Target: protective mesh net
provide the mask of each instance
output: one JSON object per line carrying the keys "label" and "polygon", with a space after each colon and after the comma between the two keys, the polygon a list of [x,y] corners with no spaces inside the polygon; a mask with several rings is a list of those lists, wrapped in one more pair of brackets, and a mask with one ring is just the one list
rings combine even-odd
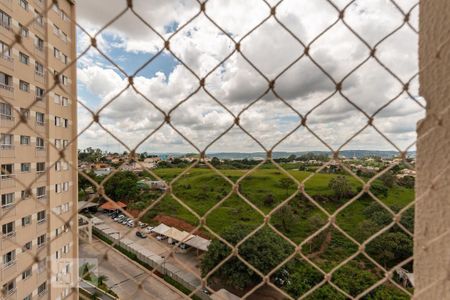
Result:
{"label": "protective mesh net", "polygon": [[[316,296],[322,289],[331,289],[335,297],[358,299],[368,297],[373,291],[387,285],[407,296],[412,296],[413,289],[402,284],[398,274],[405,268],[411,268],[413,257],[412,253],[391,265],[376,260],[377,255],[367,250],[367,245],[380,238],[394,238],[390,234],[401,231],[412,241],[414,229],[405,225],[404,216],[414,208],[414,204],[422,199],[413,199],[400,207],[388,203],[374,191],[374,184],[400,165],[410,170],[414,170],[407,152],[414,149],[415,142],[405,147],[398,146],[397,141],[383,132],[377,124],[377,118],[387,108],[400,99],[407,98],[410,104],[419,106],[425,111],[425,105],[414,93],[412,85],[418,76],[419,70],[411,77],[405,80],[379,58],[377,50],[400,31],[407,30],[417,36],[419,31],[411,21],[411,15],[418,12],[418,3],[406,8],[393,0],[386,2],[398,12],[398,25],[375,42],[370,42],[353,28],[346,18],[346,12],[357,1],[350,1],[344,5],[339,5],[330,0],[326,1],[334,11],[334,17],[326,28],[316,33],[314,38],[306,42],[278,17],[277,12],[285,1],[273,3],[262,1],[269,13],[238,39],[223,28],[208,12],[209,1],[199,1],[196,13],[173,31],[169,36],[160,32],[133,7],[133,1],[128,0],[125,8],[117,14],[97,32],[93,35],[68,16],[64,18],[90,39],[90,45],[57,72],[47,69],[48,79],[46,92],[32,102],[27,109],[42,108],[42,99],[47,103],[51,92],[60,89],[73,101],[91,114],[91,121],[85,126],[61,149],[36,124],[32,123],[24,111],[16,108],[12,98],[1,96],[1,102],[11,105],[14,116],[1,119],[9,124],[1,128],[3,134],[14,134],[19,126],[26,126],[46,142],[39,150],[59,152],[60,161],[66,161],[72,169],[78,169],[72,153],[78,138],[92,126],[97,125],[128,152],[128,159],[123,164],[133,161],[157,180],[165,182],[166,186],[163,193],[135,217],[135,224],[169,197],[185,209],[196,221],[191,234],[202,230],[228,247],[228,251],[223,260],[202,274],[192,266],[174,255],[179,245],[166,245],[168,251],[161,267],[169,258],[181,268],[191,273],[200,281],[196,288],[180,296],[189,298],[205,289],[215,292],[209,285],[216,272],[232,260],[237,260],[247,269],[260,278],[257,283],[246,289],[241,298],[249,298],[262,287],[269,287],[288,299],[303,299]],[[105,103],[97,110],[93,110],[85,102],[73,100],[70,85],[62,82],[60,74],[67,74],[87,52],[96,51],[128,79],[128,83],[122,91]],[[97,38],[126,13],[134,15],[139,20],[143,30],[149,30],[159,37],[162,45],[155,54],[133,73],[129,74],[99,47]],[[139,72],[164,54],[169,54],[196,78],[197,86],[192,92],[169,110],[162,108],[138,88],[134,81]],[[161,114],[163,121],[143,138],[136,146],[131,147],[110,129],[102,123],[101,113],[128,89],[132,89]],[[172,50],[180,33],[187,26],[200,17],[205,17],[233,46],[233,51],[202,76]],[[255,72],[264,79],[266,86],[263,92],[236,113],[210,91],[207,83],[210,76],[233,56],[238,56],[247,62]],[[175,111],[199,92],[205,92],[234,119],[233,123],[205,146],[201,147],[186,134],[177,128]],[[168,180],[136,159],[138,148],[164,127],[169,127],[197,151],[198,156],[185,168],[174,177]],[[299,48],[299,55],[275,74],[270,76],[260,69],[242,49],[242,45],[267,22],[275,22],[281,30],[295,40]],[[277,81],[294,66],[305,61],[312,64],[334,85],[332,93],[303,114],[277,92]],[[215,143],[232,130],[238,130],[255,142],[266,155],[264,159],[238,176],[230,176],[207,159],[206,152]],[[367,54],[360,63],[338,78],[330,73],[327,68],[312,55],[315,45],[337,26],[346,27],[352,37],[358,39],[366,49]],[[371,129],[398,152],[398,158],[368,178],[359,176],[339,153],[364,131]],[[332,153],[332,158],[303,178],[294,175],[272,156],[278,146],[300,130],[314,137],[318,143]],[[335,100],[336,94],[366,118],[365,125],[349,135],[347,139],[336,148],[320,136],[310,124],[315,111]],[[370,112],[365,111],[357,101],[346,94],[345,87],[346,81],[368,63],[376,64],[385,70],[389,79],[399,84],[399,92],[386,102]],[[244,125],[246,112],[263,101],[268,94],[273,95],[274,100],[299,118],[297,126],[285,134],[270,147],[265,146],[263,142]],[[176,183],[200,165],[207,168],[229,187],[228,191],[210,207],[200,211],[195,209],[175,191]],[[245,190],[246,182],[262,167],[270,163],[281,176],[286,178],[292,190],[273,206],[263,208],[253,200]],[[248,206],[247,214],[260,221],[235,244],[218,234],[217,226],[211,226],[216,213],[226,201],[238,201]],[[350,178],[358,190],[341,203],[331,208],[315,195],[309,184],[325,170],[337,167]],[[56,213],[45,199],[47,195],[36,196],[34,189],[39,181],[55,168],[57,161],[47,163],[45,171],[39,173],[32,182],[26,182],[2,166],[2,184],[10,183],[27,192],[36,205],[66,226],[65,230],[71,233],[78,220],[77,210],[62,214]],[[263,270],[256,268],[248,254],[242,254],[239,250],[264,230],[268,230],[278,236],[289,253],[280,260],[266,264],[267,268]],[[364,197],[376,204],[388,221],[377,226],[376,230],[356,237],[345,224],[339,221],[349,207],[356,205]],[[320,216],[316,226],[299,238],[294,236],[272,221],[292,202],[302,202],[302,209],[313,211]],[[377,273],[374,279],[357,291],[341,285],[334,279],[339,272],[345,272],[345,266],[355,262],[371,267]],[[317,278],[300,292],[293,292],[276,282],[281,271],[294,268],[296,263],[301,265]],[[87,201],[94,202],[101,198],[114,204],[118,199],[111,199],[105,192],[105,184],[121,170],[119,166],[98,183],[81,170],[78,175],[91,183],[96,194]],[[10,35],[14,40],[8,48],[16,48],[37,61],[41,60],[34,49],[26,48],[23,35],[9,28]],[[324,244],[331,234],[334,241],[345,243],[346,252],[335,254],[332,245],[325,249],[311,249],[312,242],[319,239]],[[115,269],[137,283],[137,291],[146,293],[141,284],[149,277],[160,278],[156,268],[147,271],[144,277],[135,278],[120,268]],[[104,253],[103,260],[108,260],[114,246],[134,233],[135,228],[131,228],[110,246],[98,248]],[[32,258],[30,266],[41,259],[43,253],[50,255],[50,248],[46,246],[31,252],[22,252]],[[59,1],[39,6],[39,1],[34,1],[45,19]],[[339,262],[333,265],[324,264],[324,256],[339,255]],[[2,220],[16,213],[13,205],[7,209],[2,209]],[[35,16],[24,27],[34,27],[40,16]],[[58,237],[48,238],[45,245],[56,242]],[[22,248],[12,237],[8,237],[10,243]],[[118,208],[125,215],[132,217],[125,209]],[[5,87],[6,92],[14,93],[11,87]],[[55,276],[48,269],[47,276]],[[272,41],[268,35],[267,44]],[[3,147],[1,151],[12,150]]]}

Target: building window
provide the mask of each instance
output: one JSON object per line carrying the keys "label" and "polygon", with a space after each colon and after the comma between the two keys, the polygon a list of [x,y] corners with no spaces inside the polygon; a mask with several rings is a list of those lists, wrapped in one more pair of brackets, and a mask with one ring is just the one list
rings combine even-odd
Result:
{"label": "building window", "polygon": [[47,289],[47,287],[46,282],[42,283],[38,288],[38,295],[42,295],[42,294],[46,293]]}
{"label": "building window", "polygon": [[35,73],[39,76],[43,77],[44,75],[44,68],[43,64],[40,63],[36,61],[35,64]]}
{"label": "building window", "polygon": [[55,115],[54,121],[54,125],[58,127],[62,126],[61,125],[61,118],[56,116]]}
{"label": "building window", "polygon": [[21,163],[21,172],[23,173],[27,173],[31,171],[31,163]]}
{"label": "building window", "polygon": [[36,165],[36,170],[38,173],[45,172],[45,162],[37,162]]}
{"label": "building window", "polygon": [[24,227],[31,224],[31,215],[29,215],[22,218],[22,226]]}
{"label": "building window", "polygon": [[10,104],[6,103],[0,103],[0,115],[1,119],[12,120],[12,108]]}
{"label": "building window", "polygon": [[54,57],[60,59],[61,54],[60,50],[55,47],[54,48]]}
{"label": "building window", "polygon": [[57,184],[55,184],[55,192],[57,193],[59,193],[63,190],[61,188],[61,184],[59,183]]}
{"label": "building window", "polygon": [[24,26],[21,24],[19,24],[19,28],[20,34],[22,37],[27,37],[29,36],[29,32],[28,28]]}
{"label": "building window", "polygon": [[36,48],[41,51],[45,50],[44,49],[44,40],[37,36],[36,37]]}
{"label": "building window", "polygon": [[62,104],[65,108],[66,107],[69,105],[69,99],[66,97],[62,97]]}
{"label": "building window", "polygon": [[0,10],[0,25],[8,29],[10,29],[11,23],[11,17],[7,14],[4,11]]}
{"label": "building window", "polygon": [[3,285],[3,289],[2,290],[4,295],[9,296],[15,293],[16,289],[16,283],[15,279],[14,279]]}
{"label": "building window", "polygon": [[[30,268],[26,270],[22,273],[22,280],[24,280],[30,277],[31,277],[32,273],[32,268]],[[30,244],[30,248],[27,250],[31,249],[31,242],[30,242],[26,244]]]}
{"label": "building window", "polygon": [[2,233],[4,237],[9,237],[14,235],[15,233],[15,223],[14,221],[2,225]]}
{"label": "building window", "polygon": [[[26,243],[25,244],[23,247],[23,251],[27,251],[32,249],[32,241],[30,241]],[[29,270],[31,271],[31,269]],[[31,276],[31,272],[30,273]],[[25,279],[24,277],[23,279]]]}
{"label": "building window", "polygon": [[42,125],[43,126],[45,122],[45,117],[44,113],[36,112],[36,122],[38,125]]}
{"label": "building window", "polygon": [[29,56],[21,52],[19,54],[19,59],[21,63],[28,65],[29,63]]}
{"label": "building window", "polygon": [[40,236],[37,239],[37,246],[40,247],[44,246],[46,241],[46,234],[44,234]]}
{"label": "building window", "polygon": [[42,15],[36,10],[34,11],[35,15],[35,22],[42,27],[44,24],[44,20]]}
{"label": "building window", "polygon": [[37,198],[42,198],[46,196],[46,187],[44,186],[42,187],[38,187],[36,192],[37,196]]}
{"label": "building window", "polygon": [[12,177],[11,175],[14,174],[14,164],[3,164],[1,165],[1,169],[0,171],[2,179],[8,179]]}
{"label": "building window", "polygon": [[13,265],[15,262],[16,254],[15,250],[13,250],[3,255],[3,263],[6,267],[9,266]]}
{"label": "building window", "polygon": [[0,41],[0,50],[3,56],[3,58],[5,58],[10,59],[11,57],[11,51],[8,45],[2,41]]}
{"label": "building window", "polygon": [[37,214],[37,222],[40,223],[47,221],[46,220],[46,214],[45,210],[41,210],[43,211],[39,211]]}
{"label": "building window", "polygon": [[64,128],[68,128],[69,126],[69,120],[68,119],[64,119]]}
{"label": "building window", "polygon": [[30,196],[29,192],[25,191],[27,190],[22,190],[21,193],[21,200],[24,200],[29,198]]}
{"label": "building window", "polygon": [[30,294],[23,299],[24,300],[32,300],[32,294]]}
{"label": "building window", "polygon": [[55,146],[57,149],[61,149],[62,143],[61,144],[61,139],[55,139]]}
{"label": "building window", "polygon": [[2,194],[1,197],[1,207],[4,209],[10,207],[14,205],[15,195],[14,193],[8,193],[6,194]]}
{"label": "building window", "polygon": [[41,101],[42,101],[45,93],[45,90],[37,86],[36,87],[36,100]]}
{"label": "building window", "polygon": [[23,145],[29,145],[30,143],[30,136],[20,136],[20,144]]}
{"label": "building window", "polygon": [[36,140],[36,146],[37,150],[44,150],[45,147],[44,140],[45,139],[37,137]]}
{"label": "building window", "polygon": [[13,84],[12,76],[9,75],[5,73],[1,72],[0,73],[0,83],[1,87],[5,88],[10,90],[12,88]]}
{"label": "building window", "polygon": [[28,10],[28,2],[25,0],[19,0],[19,3],[22,8],[26,10]]}
{"label": "building window", "polygon": [[24,117],[22,118],[29,119],[30,115],[30,110],[25,108],[20,108],[20,114]]}
{"label": "building window", "polygon": [[19,86],[20,90],[27,92],[29,92],[30,88],[30,84],[29,83],[22,80],[19,81]]}
{"label": "building window", "polygon": [[69,83],[68,77],[64,75],[61,76],[61,81],[63,85],[68,85]]}
{"label": "building window", "polygon": [[69,190],[69,182],[64,182],[63,185],[63,191],[66,192]]}
{"label": "building window", "polygon": [[7,150],[13,149],[12,148],[14,140],[14,138],[12,134],[3,134],[3,132],[0,136],[0,149]]}

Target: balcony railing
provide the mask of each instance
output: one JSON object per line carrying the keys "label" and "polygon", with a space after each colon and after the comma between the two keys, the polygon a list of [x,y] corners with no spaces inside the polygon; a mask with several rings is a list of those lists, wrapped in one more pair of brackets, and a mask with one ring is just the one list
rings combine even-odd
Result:
{"label": "balcony railing", "polygon": [[36,182],[45,182],[47,181],[47,177],[46,176],[45,171],[37,171],[36,174]]}
{"label": "balcony railing", "polygon": [[40,132],[45,131],[46,127],[45,129],[45,121],[36,120],[35,122],[35,126],[36,130],[40,131],[42,131]]}
{"label": "balcony railing", "polygon": [[[44,96],[37,96],[36,94],[35,99],[34,105],[38,106],[39,107],[45,107],[46,105],[45,99]],[[45,124],[46,123],[42,124],[45,125]]]}
{"label": "balcony railing", "polygon": [[0,189],[11,188],[15,187],[16,185],[16,181],[15,179],[16,175],[14,174],[4,174],[0,175]]}
{"label": "balcony railing", "polygon": [[15,158],[15,146],[10,144],[2,144],[4,145],[0,145],[0,158]]}
{"label": "balcony railing", "polygon": [[35,72],[34,76],[35,80],[41,83],[45,83],[46,82],[45,73],[44,71],[35,70]]}
{"label": "balcony railing", "polygon": [[33,27],[37,29],[42,32],[44,32],[44,29],[45,31],[43,20],[42,23],[40,21],[36,20],[33,23]]}
{"label": "balcony railing", "polygon": [[14,70],[14,59],[9,55],[5,54],[1,55],[0,53],[0,64],[12,70]]}
{"label": "balcony railing", "polygon": [[14,126],[15,122],[15,117],[14,117],[11,115],[4,114],[0,114],[0,127],[4,128],[5,127],[10,127]]}
{"label": "balcony railing", "polygon": [[8,239],[9,240],[13,240],[16,236],[16,232],[14,231],[11,232],[2,234],[2,239],[4,240]]}
{"label": "balcony railing", "polygon": [[46,153],[46,148],[43,146],[36,146],[36,157],[45,157],[47,152]]}
{"label": "balcony railing", "polygon": [[9,97],[13,97],[14,93],[14,89],[13,85],[9,85],[2,83],[0,83],[0,94],[3,96]]}
{"label": "balcony railing", "polygon": [[34,51],[36,55],[40,56],[41,58],[45,58],[45,53],[44,51],[45,47],[44,46],[40,46],[35,44],[35,51]]}
{"label": "balcony railing", "polygon": [[8,30],[6,31],[12,32],[11,23],[6,22],[2,21],[0,21],[0,28],[4,29],[2,30]]}

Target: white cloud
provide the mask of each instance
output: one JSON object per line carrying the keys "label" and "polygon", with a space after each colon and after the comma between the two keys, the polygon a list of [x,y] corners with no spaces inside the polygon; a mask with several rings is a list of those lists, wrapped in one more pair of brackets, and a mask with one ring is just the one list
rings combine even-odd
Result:
{"label": "white cloud", "polygon": [[[415,124],[423,115],[423,109],[413,102],[405,93],[401,94],[403,86],[373,58],[361,65],[370,56],[370,49],[341,22],[316,39],[319,34],[338,19],[338,11],[326,1],[284,1],[277,9],[277,18],[299,38],[300,43],[273,18],[246,37],[247,33],[271,12],[262,1],[212,1],[206,4],[206,12],[225,32],[241,42],[242,55],[236,52],[222,64],[217,65],[236,48],[231,39],[201,14],[171,39],[171,49],[200,78],[207,76],[205,88],[236,115],[245,107],[261,96],[262,100],[241,114],[241,124],[267,147],[271,147],[299,124],[299,116],[270,92],[264,95],[270,85],[246,59],[271,80],[276,78],[275,91],[303,116],[314,109],[308,116],[309,127],[333,147],[338,147],[367,123],[367,118],[340,95],[336,94],[319,107],[314,107],[335,92],[335,82],[343,81],[343,95],[370,115],[394,98],[399,98],[376,115],[376,126],[401,147],[405,147],[415,140]],[[101,122],[126,143],[135,146],[163,121],[163,115],[153,105],[130,89],[125,92],[102,112]],[[204,147],[233,123],[233,116],[201,90],[171,113],[174,126],[198,145]],[[345,20],[371,47],[402,23],[402,14],[388,0],[357,1],[346,9]],[[136,88],[149,100],[166,112],[199,88],[199,79],[179,63],[166,76],[161,70],[152,77],[137,76],[134,80]],[[151,53],[161,49],[161,40],[129,11],[98,36],[102,48],[115,59],[121,59],[113,55],[115,47],[131,53],[137,51]],[[417,35],[406,26],[377,46],[377,57],[403,81],[409,80],[417,70]],[[186,1],[138,1],[133,9],[166,38],[199,11],[198,2]],[[128,83],[94,53],[83,58],[79,66],[78,80],[87,90],[103,99],[99,106],[109,101]],[[77,2],[80,23],[94,33],[124,8],[122,2],[81,0]],[[191,147],[177,134],[166,125],[145,144],[146,151],[192,151]],[[247,151],[257,147],[253,141],[244,143],[245,134],[234,128],[228,135],[220,140],[214,149],[232,151]],[[294,134],[280,145],[279,150],[301,150],[322,146],[310,133],[307,138],[293,138]],[[378,148],[381,144],[390,147],[373,129],[370,134],[365,132],[351,144],[356,148]],[[98,145],[100,134],[93,128],[82,136],[80,145]],[[309,56],[305,56],[284,72],[287,67],[305,52],[302,43],[310,47]],[[412,95],[417,95],[417,82],[410,85]],[[79,50],[89,42],[81,39]],[[109,44],[105,34],[115,37]],[[403,2],[404,10],[412,7]],[[345,1],[337,1],[341,9]],[[85,103],[92,104],[88,98]]]}

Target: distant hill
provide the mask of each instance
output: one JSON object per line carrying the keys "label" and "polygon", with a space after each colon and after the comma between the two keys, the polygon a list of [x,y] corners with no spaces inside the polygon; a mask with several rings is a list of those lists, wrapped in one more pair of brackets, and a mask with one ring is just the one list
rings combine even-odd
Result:
{"label": "distant hill", "polygon": [[[400,154],[396,151],[366,150],[345,150],[340,152],[341,157],[345,157],[349,158],[354,157],[360,158],[372,156],[377,156],[383,158],[391,158],[399,155]],[[236,152],[220,152],[218,153],[208,153],[208,157],[216,157],[220,159],[261,159],[266,156],[264,152],[252,152],[248,153]],[[303,155],[307,153],[322,154],[329,156],[332,153],[328,151],[306,151],[302,152],[273,152],[273,158],[286,158],[292,155],[299,156]],[[412,151],[407,154],[411,157],[415,157],[415,151]]]}

